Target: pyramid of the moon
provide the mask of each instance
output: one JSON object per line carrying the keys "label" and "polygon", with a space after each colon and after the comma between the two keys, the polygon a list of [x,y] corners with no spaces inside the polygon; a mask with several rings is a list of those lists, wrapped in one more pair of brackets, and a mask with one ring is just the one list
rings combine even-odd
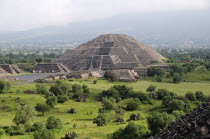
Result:
{"label": "pyramid of the moon", "polygon": [[74,71],[81,70],[87,70],[94,71],[103,70],[126,69],[133,69],[139,67],[144,67],[151,64],[151,61],[157,60],[157,61],[161,62],[164,57],[152,49],[130,37],[125,35],[113,34],[110,34],[106,35],[102,35],[86,43],[85,43],[74,49],[68,50],[62,55],[52,62],[57,63],[61,63],[65,65],[70,69]]}

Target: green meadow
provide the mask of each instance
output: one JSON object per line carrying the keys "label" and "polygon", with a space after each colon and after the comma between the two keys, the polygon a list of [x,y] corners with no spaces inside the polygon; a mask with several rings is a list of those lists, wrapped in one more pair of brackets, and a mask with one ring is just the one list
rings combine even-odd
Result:
{"label": "green meadow", "polygon": [[[101,103],[95,99],[102,91],[108,89],[114,85],[126,85],[133,88],[135,91],[139,91],[146,92],[146,89],[151,85],[157,86],[157,89],[166,89],[179,95],[184,96],[186,92],[190,91],[194,92],[198,90],[204,93],[209,96],[210,94],[210,83],[208,75],[205,80],[199,80],[200,76],[205,76],[201,74],[199,77],[196,73],[189,73],[185,78],[193,82],[186,81],[176,84],[168,82],[155,82],[147,80],[139,80],[135,82],[110,82],[106,80],[102,79],[95,79],[93,78],[83,79],[61,80],[65,83],[70,87],[74,84],[87,85],[90,89],[91,94],[90,95],[86,102],[77,102],[73,100],[70,100],[62,104],[58,103],[55,108],[48,112],[43,116],[35,116],[32,123],[39,121],[46,122],[46,120],[49,116],[53,115],[59,118],[63,121],[64,127],[60,130],[55,130],[56,136],[58,139],[62,137],[67,133],[71,131],[75,131],[78,134],[79,138],[84,139],[88,137],[92,139],[99,139],[108,138],[110,134],[114,133],[117,130],[122,127],[124,127],[128,124],[122,124],[110,123],[106,126],[98,127],[93,123],[93,119],[98,116],[98,109],[101,108]],[[29,105],[34,106],[38,103],[45,103],[46,99],[45,99],[44,95],[36,94],[24,94],[23,92],[27,90],[32,90],[36,91],[36,83],[27,83],[29,84],[16,85],[12,85],[10,93],[0,94],[0,127],[4,126],[8,126],[15,125],[12,121],[15,115],[16,111],[20,106],[19,104],[22,103]],[[140,124],[147,125],[146,117],[150,115],[154,111],[161,107],[162,102],[158,100],[154,100],[152,104],[141,104],[138,111],[127,111],[123,117],[126,120],[128,120],[131,114],[137,112],[141,112],[144,118],[134,123]],[[29,139],[33,138],[33,133],[26,133],[26,135],[18,136],[5,136],[1,138],[5,139]],[[124,106],[134,99],[126,99],[119,102],[119,105]],[[71,108],[75,108],[78,112],[75,114],[70,114],[66,112]],[[48,90],[54,83],[48,83],[43,85],[45,85]],[[195,103],[192,103],[191,108],[197,107]],[[75,122],[78,126],[77,128],[72,128]],[[93,84],[94,80],[98,80],[96,84]],[[8,108],[4,110],[4,107],[8,107]],[[203,77],[200,78],[204,79]]]}

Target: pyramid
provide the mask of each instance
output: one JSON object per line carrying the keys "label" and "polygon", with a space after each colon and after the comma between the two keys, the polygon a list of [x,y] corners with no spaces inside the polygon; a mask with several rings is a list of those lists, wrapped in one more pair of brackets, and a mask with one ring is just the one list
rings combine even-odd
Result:
{"label": "pyramid", "polygon": [[57,63],[61,63],[65,65],[70,69],[73,71],[82,70],[88,70],[93,71],[106,70],[127,69],[131,70],[137,67],[144,67],[151,64],[151,61],[156,60],[160,62],[161,62],[164,57],[152,49],[130,37],[125,35],[115,34],[110,34],[106,35],[102,35],[86,43],[85,43],[74,49],[68,50],[62,55],[52,62]]}

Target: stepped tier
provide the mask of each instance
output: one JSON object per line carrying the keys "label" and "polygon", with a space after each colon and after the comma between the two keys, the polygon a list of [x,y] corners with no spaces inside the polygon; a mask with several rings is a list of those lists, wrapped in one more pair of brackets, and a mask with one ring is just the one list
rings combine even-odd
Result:
{"label": "stepped tier", "polygon": [[138,42],[129,36],[116,34],[109,34],[107,35],[102,35],[88,42],[83,44],[76,48],[71,50],[68,50],[62,55],[53,61],[53,63],[61,63],[67,66],[70,70],[74,71],[83,70],[97,71],[104,70],[114,70],[123,69],[132,70],[141,66],[141,67],[145,67],[151,64],[152,61],[159,61],[161,64],[163,59],[165,58],[154,50],[150,48],[145,45]]}
{"label": "stepped tier", "polygon": [[24,72],[15,64],[1,64],[0,66],[2,69],[8,73],[13,74],[19,74]]}
{"label": "stepped tier", "polygon": [[41,64],[38,64],[38,65],[34,67],[33,72],[36,73],[59,73],[70,72],[70,71],[67,67],[62,64],[58,63],[45,63]]}

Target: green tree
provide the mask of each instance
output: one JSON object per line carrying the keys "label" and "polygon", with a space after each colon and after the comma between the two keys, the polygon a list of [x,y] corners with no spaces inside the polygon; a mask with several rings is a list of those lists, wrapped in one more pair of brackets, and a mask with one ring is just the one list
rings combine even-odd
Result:
{"label": "green tree", "polygon": [[26,106],[23,106],[19,109],[18,109],[14,118],[13,121],[15,123],[18,125],[19,124],[24,124],[34,119],[33,118],[33,117],[35,113],[34,110],[35,109],[30,106],[24,105]]}
{"label": "green tree", "polygon": [[73,132],[68,132],[70,133],[67,133],[63,139],[77,139],[78,137],[77,133]]}
{"label": "green tree", "polygon": [[181,100],[173,100],[169,103],[169,107],[168,105],[170,111],[173,112],[171,111],[177,110],[182,111],[180,110],[185,111],[185,103]]}
{"label": "green tree", "polygon": [[162,77],[166,74],[165,73],[164,69],[155,67],[149,67],[147,71],[147,75],[152,77],[157,76]]}
{"label": "green tree", "polygon": [[4,130],[1,128],[0,129],[0,138],[4,135],[6,134]]}
{"label": "green tree", "polygon": [[168,126],[171,122],[175,121],[176,118],[172,115],[171,114],[167,114],[166,112],[161,113],[157,112],[154,112],[151,116],[147,117],[148,127],[152,132],[154,136],[154,134],[156,134],[162,130],[160,129],[163,129]]}
{"label": "green tree", "polygon": [[195,95],[197,100],[201,101],[205,101],[207,97],[206,97],[202,91],[196,91]]}
{"label": "green tree", "polygon": [[35,108],[38,112],[42,112],[42,116],[45,114],[43,113],[50,111],[50,106],[46,104],[44,104],[38,103],[35,107]]}
{"label": "green tree", "polygon": [[104,75],[104,78],[111,81],[115,81],[119,80],[119,76],[112,71],[106,71]]}
{"label": "green tree", "polygon": [[103,109],[111,111],[109,110],[112,110],[114,107],[114,102],[109,100],[110,99],[104,98],[102,100],[102,105]]}
{"label": "green tree", "polygon": [[60,129],[64,126],[63,125],[60,119],[53,116],[51,116],[47,119],[46,128],[49,129]]}
{"label": "green tree", "polygon": [[146,91],[150,93],[155,92],[157,87],[158,86],[152,85],[150,85],[147,89]]}
{"label": "green tree", "polygon": [[130,111],[137,110],[139,106],[139,103],[134,101],[135,102],[131,102],[127,104],[126,109],[126,110]]}
{"label": "green tree", "polygon": [[46,129],[41,129],[37,131],[36,131],[33,136],[34,136],[34,139],[55,139],[55,135],[54,135],[53,131]]}
{"label": "green tree", "polygon": [[58,100],[56,96],[48,96],[46,102],[46,104],[50,106],[52,108],[54,108],[57,103]]}
{"label": "green tree", "polygon": [[182,111],[176,110],[172,112],[172,116],[173,114],[176,118],[177,119],[186,114],[185,113],[185,112],[181,110]]}
{"label": "green tree", "polygon": [[195,101],[196,99],[195,94],[192,92],[187,92],[185,95],[186,98],[191,101]]}
{"label": "green tree", "polygon": [[59,103],[63,103],[69,100],[69,97],[65,95],[59,95],[57,96],[58,102]]}
{"label": "green tree", "polygon": [[180,83],[182,79],[182,77],[179,73],[175,73],[173,76],[173,82],[176,83]]}
{"label": "green tree", "polygon": [[110,116],[106,113],[100,113],[95,119],[94,117],[93,123],[97,124],[97,126],[102,126],[107,125],[110,120]]}
{"label": "green tree", "polygon": [[146,127],[142,125],[137,125],[133,122],[129,122],[129,123],[124,129],[122,128],[118,129],[112,136],[112,139],[138,139],[145,138],[147,137],[149,132],[148,131]]}
{"label": "green tree", "polygon": [[36,87],[36,92],[39,94],[45,94],[49,92],[43,84],[37,84]]}
{"label": "green tree", "polygon": [[0,94],[6,92],[4,91],[8,91],[11,87],[10,83],[3,80],[0,80]]}

